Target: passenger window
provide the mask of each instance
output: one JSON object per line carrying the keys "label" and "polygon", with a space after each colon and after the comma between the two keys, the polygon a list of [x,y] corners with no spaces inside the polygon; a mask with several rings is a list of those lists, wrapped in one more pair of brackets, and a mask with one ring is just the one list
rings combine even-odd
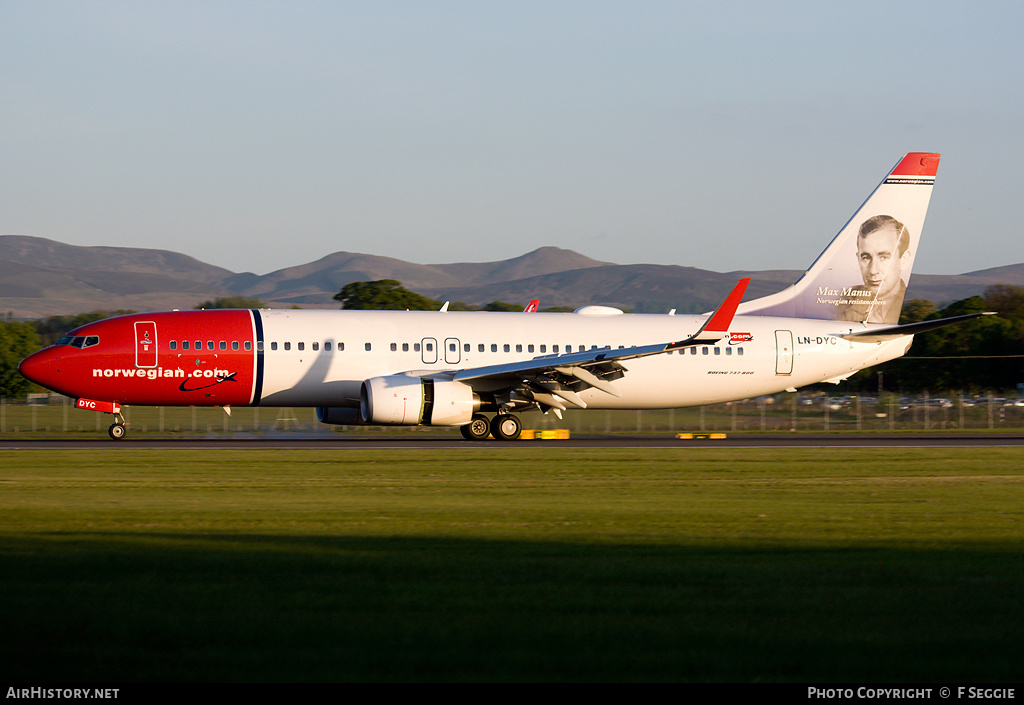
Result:
{"label": "passenger window", "polygon": [[221,351],[226,351],[227,349],[227,345],[226,341],[220,341],[219,343],[219,347]]}
{"label": "passenger window", "polygon": [[503,347],[504,352],[510,352],[510,345],[508,344],[504,344]]}
{"label": "passenger window", "polygon": [[407,343],[403,343],[402,346],[402,351],[404,352],[408,352],[409,350],[409,344]]}
{"label": "passenger window", "polygon": [[314,342],[310,345],[313,351],[318,351],[319,349],[319,342]]}
{"label": "passenger window", "polygon": [[491,344],[491,352],[497,352],[497,344]]}
{"label": "passenger window", "polygon": [[278,344],[275,340],[274,342],[271,342],[271,349],[272,351],[276,351],[278,348]]}
{"label": "passenger window", "polygon": [[177,341],[176,341],[171,340],[170,343],[169,347],[172,351],[177,349]]}
{"label": "passenger window", "polygon": [[478,344],[478,352],[485,352],[485,344]]}
{"label": "passenger window", "polygon": [[743,347],[739,347],[737,350],[737,355],[741,356],[744,355],[744,351]]}
{"label": "passenger window", "polygon": [[552,345],[552,352],[555,353],[559,353],[559,345],[555,344],[556,345]]}
{"label": "passenger window", "polygon": [[702,349],[702,353],[703,355],[707,355],[709,354],[709,350],[707,347],[703,347]]}
{"label": "passenger window", "polygon": [[696,355],[697,354],[697,350],[696,347],[691,347],[689,348],[691,356],[692,355]]}
{"label": "passenger window", "polygon": [[194,344],[194,348],[197,352],[202,350],[202,341],[197,340]]}
{"label": "passenger window", "polygon": [[324,346],[324,350],[327,351],[331,351],[332,349],[332,342],[330,341],[325,341]]}
{"label": "passenger window", "polygon": [[516,352],[519,353],[523,352],[523,348],[522,344],[517,344],[516,347]]}
{"label": "passenger window", "polygon": [[716,355],[717,356],[721,354],[721,348],[720,348],[716,346],[716,347],[713,348],[715,356]]}
{"label": "passenger window", "polygon": [[285,351],[289,351],[291,349],[291,345],[290,341],[288,342],[284,342],[283,346]]}
{"label": "passenger window", "polygon": [[394,352],[397,351],[397,344],[393,342],[393,343],[390,344],[390,350]]}
{"label": "passenger window", "polygon": [[213,351],[215,349],[215,345],[214,341],[210,340],[211,341],[207,341],[207,348],[209,351]]}
{"label": "passenger window", "polygon": [[727,356],[731,356],[732,354],[732,348],[726,348],[726,354]]}
{"label": "passenger window", "polygon": [[464,352],[470,352],[471,350],[471,345],[467,343],[465,344],[464,345]]}
{"label": "passenger window", "polygon": [[[244,344],[244,348],[247,352],[252,350],[252,345],[251,341],[245,341]],[[260,346],[260,350],[262,350],[262,343]]]}
{"label": "passenger window", "polygon": [[304,350],[304,342],[298,342],[297,345],[297,350],[302,351]]}
{"label": "passenger window", "polygon": [[366,342],[364,345],[365,350],[367,351],[371,351],[372,346],[370,342]]}
{"label": "passenger window", "polygon": [[232,350],[234,351],[238,351],[239,349],[239,345],[238,341],[233,341],[232,344]]}

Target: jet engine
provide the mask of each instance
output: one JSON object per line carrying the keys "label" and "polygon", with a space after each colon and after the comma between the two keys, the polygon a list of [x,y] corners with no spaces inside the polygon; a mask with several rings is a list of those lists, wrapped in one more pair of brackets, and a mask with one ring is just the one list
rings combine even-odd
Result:
{"label": "jet engine", "polygon": [[316,407],[317,418],[321,423],[333,425],[366,425],[362,419],[359,408],[355,407]]}
{"label": "jet engine", "polygon": [[480,406],[480,400],[469,385],[459,382],[413,377],[403,375],[369,378],[362,383],[360,411],[363,422],[368,424],[458,426],[469,423]]}

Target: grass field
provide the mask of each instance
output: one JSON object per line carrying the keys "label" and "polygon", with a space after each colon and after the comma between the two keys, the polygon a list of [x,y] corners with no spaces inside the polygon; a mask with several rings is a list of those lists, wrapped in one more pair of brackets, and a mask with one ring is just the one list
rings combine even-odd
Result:
{"label": "grass field", "polygon": [[121,448],[90,451],[0,451],[0,669],[9,681],[44,683],[324,681],[782,681],[1019,682],[1024,676],[1024,451],[1011,449],[691,450],[571,450],[527,445],[450,451],[152,451]]}

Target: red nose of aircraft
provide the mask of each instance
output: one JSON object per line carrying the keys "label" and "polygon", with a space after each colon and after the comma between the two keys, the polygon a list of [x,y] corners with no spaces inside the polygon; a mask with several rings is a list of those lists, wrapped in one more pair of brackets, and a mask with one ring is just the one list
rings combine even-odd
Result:
{"label": "red nose of aircraft", "polygon": [[33,382],[54,391],[60,391],[61,363],[64,355],[58,348],[48,347],[29,356],[20,362],[17,370],[24,376]]}

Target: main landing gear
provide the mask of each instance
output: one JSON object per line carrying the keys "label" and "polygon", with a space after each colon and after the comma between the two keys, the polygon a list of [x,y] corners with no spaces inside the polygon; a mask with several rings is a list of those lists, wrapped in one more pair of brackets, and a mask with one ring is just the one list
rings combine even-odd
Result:
{"label": "main landing gear", "polygon": [[469,424],[460,427],[460,431],[466,440],[483,440],[492,435],[495,439],[509,441],[518,439],[521,433],[522,427],[520,419],[512,414],[500,413],[489,419],[485,414],[475,414]]}

